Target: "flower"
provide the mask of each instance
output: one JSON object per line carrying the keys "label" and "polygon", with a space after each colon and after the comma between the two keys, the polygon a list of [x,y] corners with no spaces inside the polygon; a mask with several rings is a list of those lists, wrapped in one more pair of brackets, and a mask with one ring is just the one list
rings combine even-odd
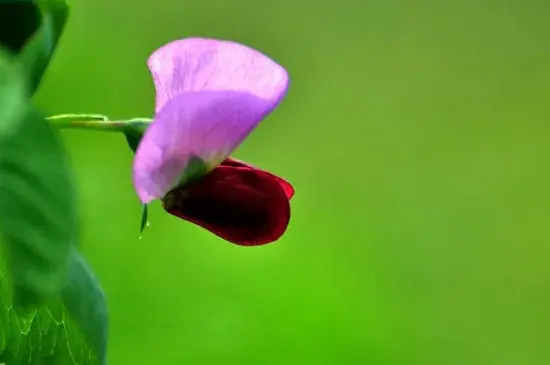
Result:
{"label": "flower", "polygon": [[188,38],[169,43],[154,52],[148,61],[156,89],[156,107],[154,120],[145,133],[136,151],[133,168],[133,182],[141,202],[147,204],[156,199],[162,199],[164,209],[171,214],[196,224],[235,244],[250,246],[269,243],[278,239],[285,231],[290,218],[290,199],[295,191],[288,182],[270,173],[229,157],[230,153],[239,146],[250,133],[282,100],[288,87],[288,76],[285,69],[260,52],[234,42],[200,38]]}

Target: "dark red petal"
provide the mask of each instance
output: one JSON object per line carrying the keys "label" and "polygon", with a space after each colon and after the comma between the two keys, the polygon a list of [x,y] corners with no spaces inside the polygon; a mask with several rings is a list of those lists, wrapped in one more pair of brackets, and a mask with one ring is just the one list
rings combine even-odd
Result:
{"label": "dark red petal", "polygon": [[252,246],[266,244],[274,241],[281,237],[286,230],[290,217],[290,207],[286,192],[274,176],[264,171],[245,167],[226,166],[219,166],[200,180],[185,187],[179,187],[170,192],[163,200],[164,209],[171,214],[194,223],[235,244],[247,246]]}
{"label": "dark red petal", "polygon": [[232,157],[227,157],[220,165],[220,166],[239,167],[254,168],[253,166],[242,161],[234,158]]}
{"label": "dark red petal", "polygon": [[293,196],[295,191],[291,184],[282,178],[270,173],[267,171],[258,168],[254,166],[240,160],[236,159],[232,157],[227,157],[221,164],[221,166],[240,167],[252,169],[262,171],[271,175],[277,180],[284,190],[289,201]]}

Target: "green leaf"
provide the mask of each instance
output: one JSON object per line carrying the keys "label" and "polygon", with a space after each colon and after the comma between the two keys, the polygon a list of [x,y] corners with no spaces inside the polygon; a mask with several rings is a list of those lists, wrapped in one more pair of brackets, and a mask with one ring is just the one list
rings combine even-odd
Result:
{"label": "green leaf", "polygon": [[0,135],[9,134],[11,130],[11,126],[4,120],[19,120],[26,106],[25,85],[21,76],[20,70],[14,66],[13,58],[0,48]]}
{"label": "green leaf", "polygon": [[70,252],[69,270],[72,274],[61,295],[37,307],[25,310],[14,305],[9,278],[0,268],[0,363],[12,365],[26,364],[55,365],[75,364],[82,365],[106,365],[105,349],[107,326],[106,304],[103,294],[95,277],[82,257],[75,249]]}
{"label": "green leaf", "polygon": [[76,241],[78,230],[77,208],[75,203],[77,199],[72,174],[63,148],[56,134],[47,122],[27,101],[24,94],[24,83],[18,68],[6,57],[0,54],[0,231],[11,271],[17,301],[23,305],[31,305],[58,293],[65,281],[67,265],[72,243]]}
{"label": "green leaf", "polygon": [[74,248],[69,262],[68,279],[67,283],[62,292],[62,300],[65,306],[74,319],[94,350],[101,363],[105,363],[106,359],[106,354],[108,331],[108,317],[105,297],[98,281],[82,256]]}
{"label": "green leaf", "polygon": [[38,87],[43,76],[49,64],[60,37],[62,33],[69,14],[69,8],[66,2],[61,0],[45,0],[35,2],[42,14],[42,25],[29,42],[24,47],[20,55],[20,60],[28,77],[29,89],[30,94],[34,93]]}
{"label": "green leaf", "polygon": [[5,47],[13,53],[19,53],[23,46],[36,31],[39,27],[41,23],[41,13],[36,5],[32,1],[18,0],[2,0],[0,3],[0,46]]}

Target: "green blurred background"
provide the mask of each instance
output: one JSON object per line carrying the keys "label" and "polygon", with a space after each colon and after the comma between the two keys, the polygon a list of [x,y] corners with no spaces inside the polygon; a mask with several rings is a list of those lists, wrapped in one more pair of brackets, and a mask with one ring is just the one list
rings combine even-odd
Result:
{"label": "green blurred background", "polygon": [[550,2],[543,0],[349,0],[329,1],[299,0],[73,0],[72,15],[36,102],[50,114],[73,112],[100,112],[116,118],[152,115],[155,94],[145,61],[151,52],[168,41],[193,35],[236,40],[263,51],[288,68],[292,81],[287,99],[253,134],[234,155],[286,177],[296,187],[292,220],[286,235],[277,243],[255,248],[234,247],[202,229],[164,213],[157,202],[150,212],[151,226],[138,241],[140,209],[130,178],[132,156],[122,136],[69,130],[63,134],[79,178],[82,204],[83,250],[107,292],[111,317],[110,364],[423,365],[550,365],[550,165],[550,88]]}

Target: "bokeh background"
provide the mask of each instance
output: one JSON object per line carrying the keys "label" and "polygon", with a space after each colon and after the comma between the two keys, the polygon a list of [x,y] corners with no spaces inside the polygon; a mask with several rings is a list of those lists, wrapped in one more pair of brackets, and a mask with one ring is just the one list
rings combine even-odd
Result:
{"label": "bokeh background", "polygon": [[307,0],[74,0],[68,26],[36,101],[47,113],[98,112],[116,119],[152,115],[154,91],[145,60],[153,50],[171,40],[195,35],[235,40],[261,50],[288,68],[293,83],[285,101],[253,134],[234,155],[286,177],[296,187],[292,220],[286,235],[275,244],[254,248],[236,247],[195,226],[164,213],[158,203],[150,211],[151,226],[138,241],[140,209],[130,178],[132,156],[121,135],[66,130],[63,135],[79,178],[84,232],[81,246],[107,293],[111,317],[110,364],[283,365],[550,365],[550,123],[550,37],[550,3],[542,0],[349,0],[329,1]]}

